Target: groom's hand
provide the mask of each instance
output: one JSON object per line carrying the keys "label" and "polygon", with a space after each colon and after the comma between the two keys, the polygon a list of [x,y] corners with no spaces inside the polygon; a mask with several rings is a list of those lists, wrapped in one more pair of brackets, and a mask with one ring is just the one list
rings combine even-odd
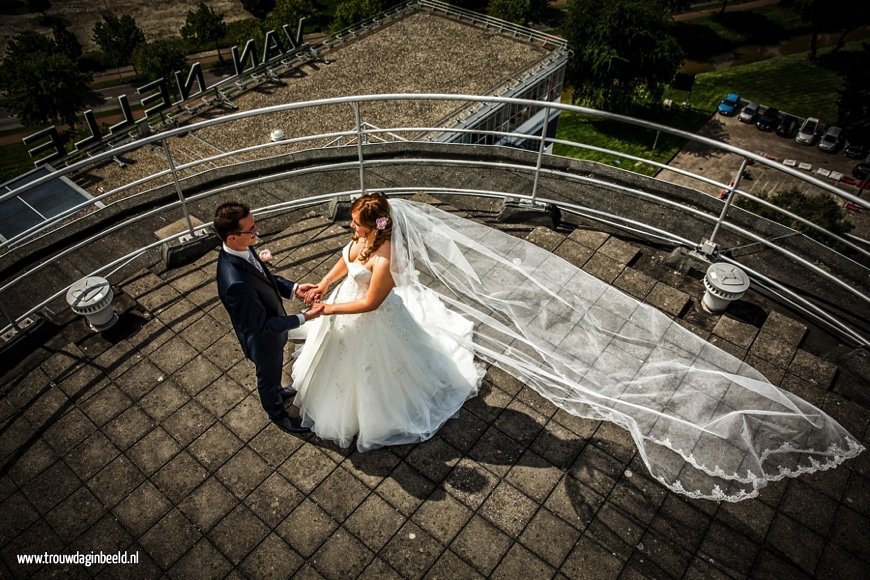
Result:
{"label": "groom's hand", "polygon": [[304,312],[305,319],[308,321],[318,317],[322,315],[325,306],[322,302],[317,302],[312,305],[309,309]]}
{"label": "groom's hand", "polygon": [[321,300],[321,294],[317,286],[308,291],[305,295],[303,299],[307,305],[311,305],[315,303],[319,303]]}
{"label": "groom's hand", "polygon": [[296,297],[307,302],[306,298],[310,291],[317,288],[317,285],[308,283],[297,285],[296,292]]}

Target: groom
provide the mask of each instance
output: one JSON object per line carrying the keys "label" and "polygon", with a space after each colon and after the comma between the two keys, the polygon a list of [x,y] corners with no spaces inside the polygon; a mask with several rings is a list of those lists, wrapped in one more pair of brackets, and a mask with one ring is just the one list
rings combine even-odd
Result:
{"label": "groom", "polygon": [[223,243],[218,259],[217,278],[219,296],[228,313],[245,356],[253,362],[256,368],[257,385],[261,404],[271,420],[286,432],[303,433],[309,430],[297,419],[290,418],[282,402],[296,394],[294,389],[281,387],[284,348],[289,331],[322,314],[323,304],[313,303],[304,314],[286,315],[281,298],[303,297],[308,290],[316,287],[312,284],[296,284],[269,272],[251,248],[259,240],[255,219],[248,206],[233,201],[217,207],[214,218],[214,228]]}

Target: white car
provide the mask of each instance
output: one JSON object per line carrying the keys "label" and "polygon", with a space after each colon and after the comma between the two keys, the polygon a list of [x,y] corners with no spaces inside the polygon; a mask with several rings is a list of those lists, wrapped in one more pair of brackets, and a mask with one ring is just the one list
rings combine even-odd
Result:
{"label": "white car", "polygon": [[795,142],[806,145],[812,145],[815,140],[819,125],[819,119],[812,117],[808,117],[801,125],[795,138]]}

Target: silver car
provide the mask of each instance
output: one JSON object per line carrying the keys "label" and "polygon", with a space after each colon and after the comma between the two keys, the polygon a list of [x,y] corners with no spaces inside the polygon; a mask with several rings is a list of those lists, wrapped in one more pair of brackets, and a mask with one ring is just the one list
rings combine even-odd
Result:
{"label": "silver car", "polygon": [[815,140],[819,125],[819,119],[813,117],[809,117],[801,124],[795,140],[798,143],[806,145],[812,145]]}
{"label": "silver car", "polygon": [[842,128],[835,126],[830,126],[825,132],[818,145],[819,150],[827,152],[834,152],[839,146],[841,142],[842,132]]}
{"label": "silver car", "polygon": [[749,102],[741,111],[738,116],[738,120],[742,122],[748,123],[752,123],[759,111],[759,104],[754,102]]}

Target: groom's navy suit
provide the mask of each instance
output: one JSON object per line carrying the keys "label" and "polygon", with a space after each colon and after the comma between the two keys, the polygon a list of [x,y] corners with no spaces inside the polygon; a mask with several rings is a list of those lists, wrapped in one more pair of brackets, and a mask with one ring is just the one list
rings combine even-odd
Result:
{"label": "groom's navy suit", "polygon": [[263,273],[247,261],[222,249],[219,255],[217,270],[217,280],[219,296],[229,315],[245,356],[255,364],[259,396],[263,407],[271,419],[278,420],[288,416],[282,404],[281,391],[281,380],[284,347],[287,341],[288,331],[300,326],[300,317],[296,315],[287,315],[281,298],[293,298],[295,284],[279,276],[273,275],[263,266]]}

